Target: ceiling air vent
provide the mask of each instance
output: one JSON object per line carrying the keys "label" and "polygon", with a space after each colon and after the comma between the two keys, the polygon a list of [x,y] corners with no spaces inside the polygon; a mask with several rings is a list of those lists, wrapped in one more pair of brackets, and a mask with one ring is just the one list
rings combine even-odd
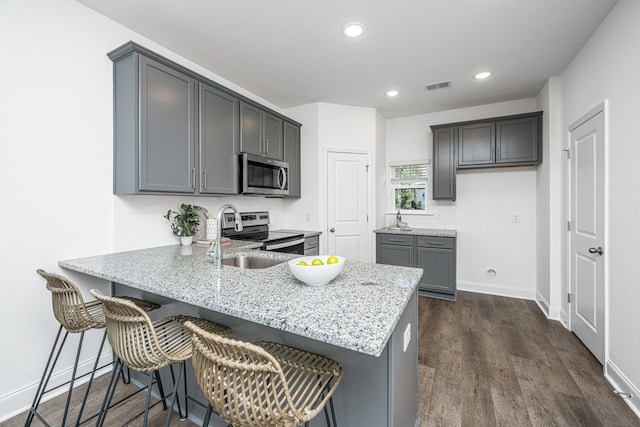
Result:
{"label": "ceiling air vent", "polygon": [[431,91],[439,89],[448,88],[452,87],[452,81],[444,81],[440,82],[432,83],[424,85],[425,91]]}

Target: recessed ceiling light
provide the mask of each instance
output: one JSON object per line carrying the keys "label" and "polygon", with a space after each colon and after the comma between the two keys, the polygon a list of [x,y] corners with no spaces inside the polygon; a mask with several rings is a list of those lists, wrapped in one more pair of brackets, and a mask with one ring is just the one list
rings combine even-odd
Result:
{"label": "recessed ceiling light", "polygon": [[474,76],[474,78],[480,80],[485,79],[491,76],[492,74],[492,72],[480,72]]}
{"label": "recessed ceiling light", "polygon": [[395,90],[390,90],[386,92],[386,95],[390,97],[394,97],[398,95],[399,93],[399,91]]}
{"label": "recessed ceiling light", "polygon": [[348,37],[357,37],[361,35],[364,31],[365,27],[362,23],[358,22],[353,22],[346,24],[343,28],[343,35],[347,36]]}

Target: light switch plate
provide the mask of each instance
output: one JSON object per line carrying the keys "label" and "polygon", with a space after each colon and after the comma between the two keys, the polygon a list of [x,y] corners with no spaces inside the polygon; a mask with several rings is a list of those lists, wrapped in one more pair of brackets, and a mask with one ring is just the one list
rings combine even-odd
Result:
{"label": "light switch plate", "polygon": [[403,352],[406,352],[408,348],[409,344],[411,340],[411,323],[408,323],[403,335]]}

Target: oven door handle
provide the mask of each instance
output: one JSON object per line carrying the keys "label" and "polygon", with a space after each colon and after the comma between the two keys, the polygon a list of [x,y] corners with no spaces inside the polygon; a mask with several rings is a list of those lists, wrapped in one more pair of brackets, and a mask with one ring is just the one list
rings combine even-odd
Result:
{"label": "oven door handle", "polygon": [[268,251],[294,246],[300,244],[304,244],[305,238],[304,240],[304,237],[299,239],[271,245],[266,244],[265,246],[265,250]]}

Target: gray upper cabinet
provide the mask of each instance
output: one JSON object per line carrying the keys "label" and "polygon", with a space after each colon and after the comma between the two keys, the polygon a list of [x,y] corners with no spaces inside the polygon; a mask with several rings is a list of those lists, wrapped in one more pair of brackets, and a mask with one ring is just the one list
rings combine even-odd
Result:
{"label": "gray upper cabinet", "polygon": [[301,184],[300,131],[300,126],[289,122],[285,121],[283,126],[284,152],[284,161],[289,164],[289,194],[285,197],[294,198],[301,198]]}
{"label": "gray upper cabinet", "polygon": [[433,137],[433,200],[456,200],[456,169],[501,167],[508,166],[534,166],[542,162],[542,143],[541,139],[542,112],[524,114],[488,119],[431,126]]}
{"label": "gray upper cabinet", "polygon": [[500,164],[519,163],[538,163],[541,159],[541,142],[539,139],[539,128],[541,123],[541,117],[537,115],[535,116],[528,116],[507,120],[501,120],[496,122],[496,163]]}
{"label": "gray upper cabinet", "polygon": [[540,135],[541,118],[542,112],[532,113],[488,119],[479,121],[452,124],[446,125],[458,128],[457,147],[457,168],[461,169],[466,168],[496,167],[509,165],[514,166],[537,165],[542,159]]}
{"label": "gray upper cabinet", "polygon": [[495,163],[495,123],[478,123],[460,126],[458,129],[458,158],[457,167],[472,166]]}
{"label": "gray upper cabinet", "polygon": [[132,194],[149,192],[195,193],[195,122],[196,100],[194,79],[154,60],[133,52],[114,63],[114,98],[115,106],[114,129],[114,194]]}
{"label": "gray upper cabinet", "polygon": [[199,83],[199,115],[200,183],[199,192],[203,194],[239,194],[239,165],[237,159],[239,139],[238,131],[239,117],[239,102],[237,98],[203,83]]}
{"label": "gray upper cabinet", "polygon": [[241,145],[248,152],[281,160],[284,155],[283,121],[288,121],[300,127],[296,122],[253,102],[249,99],[133,42],[128,42],[107,54],[114,64],[114,194],[182,194],[205,195],[239,194],[239,155]]}
{"label": "gray upper cabinet", "polygon": [[283,160],[283,120],[280,118],[252,104],[245,102],[241,102],[240,109],[240,151],[244,153],[248,153],[266,157],[278,160]]}
{"label": "gray upper cabinet", "polygon": [[456,196],[456,175],[455,152],[456,128],[451,126],[447,127],[432,127],[433,137],[433,200],[455,200]]}

